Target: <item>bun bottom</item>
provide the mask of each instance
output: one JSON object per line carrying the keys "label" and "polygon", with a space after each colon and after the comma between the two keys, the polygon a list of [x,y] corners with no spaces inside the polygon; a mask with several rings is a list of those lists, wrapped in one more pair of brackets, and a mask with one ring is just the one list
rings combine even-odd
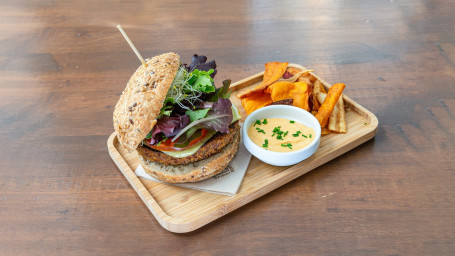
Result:
{"label": "bun bottom", "polygon": [[138,154],[141,163],[145,171],[153,177],[159,180],[169,183],[176,183],[197,182],[211,177],[219,173],[227,167],[234,157],[238,149],[240,141],[240,134],[239,129],[237,129],[232,142],[224,147],[221,151],[205,159],[185,165],[167,165],[151,161]]}

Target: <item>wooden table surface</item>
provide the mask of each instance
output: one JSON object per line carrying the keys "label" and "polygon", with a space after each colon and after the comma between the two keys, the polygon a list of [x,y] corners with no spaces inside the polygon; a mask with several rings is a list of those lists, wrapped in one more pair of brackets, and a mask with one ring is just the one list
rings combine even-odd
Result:
{"label": "wooden table surface", "polygon": [[[455,255],[455,3],[451,1],[398,0],[378,1],[124,1],[7,1],[0,4],[0,255],[283,255]],[[148,57],[174,50],[188,63],[193,53],[204,54],[218,62],[217,84],[226,77],[235,81],[262,71],[265,63],[271,61],[289,61],[311,68],[330,83],[346,82],[345,94],[373,112],[380,119],[377,134],[374,139],[247,205],[191,233],[175,234],[162,228],[123,176],[109,156],[105,141],[113,131],[112,111],[128,79],[140,63],[116,28],[121,23],[143,55]]]}

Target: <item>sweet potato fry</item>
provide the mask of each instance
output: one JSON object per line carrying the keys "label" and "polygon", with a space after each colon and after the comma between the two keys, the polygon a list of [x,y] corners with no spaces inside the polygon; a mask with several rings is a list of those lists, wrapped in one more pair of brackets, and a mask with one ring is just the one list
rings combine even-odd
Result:
{"label": "sweet potato fry", "polygon": [[331,114],[341,94],[345,87],[345,84],[341,83],[337,83],[332,86],[329,90],[328,94],[318,111],[315,117],[316,117],[322,127],[325,127],[327,124]]}
{"label": "sweet potato fry", "polygon": [[248,115],[252,113],[255,110],[260,108],[271,104],[272,102],[272,98],[271,100],[270,94],[262,92],[257,92],[255,93],[242,99],[241,103],[247,114]]}
{"label": "sweet potato fry", "polygon": [[294,84],[294,88],[291,92],[293,100],[293,105],[300,108],[310,111],[309,103],[310,89],[307,83],[303,82],[295,82]]}
{"label": "sweet potato fry", "polygon": [[[340,133],[345,133],[347,132],[347,128],[345,120],[345,118],[344,101],[341,94],[329,118],[328,125],[327,129],[328,128],[331,132],[332,131]],[[317,97],[320,102],[324,101],[327,95],[327,94],[320,92],[318,94],[317,92]]]}
{"label": "sweet potato fry", "polygon": [[265,71],[263,76],[263,80],[261,84],[262,85],[257,86],[253,89],[238,93],[236,96],[241,99],[248,97],[256,92],[261,91],[262,91],[268,87],[268,86],[277,81],[281,78],[286,71],[288,64],[288,62],[270,62],[265,64]]}
{"label": "sweet potato fry", "polygon": [[264,88],[271,84],[275,82],[280,78],[282,77],[286,70],[288,65],[288,62],[270,62],[265,64],[265,70],[262,84],[260,85]]}
{"label": "sweet potato fry", "polygon": [[268,87],[264,91],[265,93],[269,93],[273,102],[289,99],[293,99],[293,105],[299,107],[308,111],[310,111],[309,104],[309,98],[310,92],[308,84],[304,82],[297,82],[293,83],[284,81],[280,81],[274,83]]}
{"label": "sweet potato fry", "polygon": [[274,102],[287,99],[292,99],[293,94],[292,91],[295,87],[294,83],[284,81],[280,81],[274,83],[266,88],[264,92],[270,94],[271,96],[272,101]]}

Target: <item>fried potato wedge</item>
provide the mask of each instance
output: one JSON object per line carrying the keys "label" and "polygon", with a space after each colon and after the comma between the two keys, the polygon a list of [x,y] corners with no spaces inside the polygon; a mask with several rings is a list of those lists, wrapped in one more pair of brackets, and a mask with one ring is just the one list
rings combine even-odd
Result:
{"label": "fried potato wedge", "polygon": [[[327,93],[321,82],[318,80],[317,79],[314,83],[313,88],[313,93],[316,94],[320,92],[327,94]],[[321,103],[322,105],[322,102]]]}

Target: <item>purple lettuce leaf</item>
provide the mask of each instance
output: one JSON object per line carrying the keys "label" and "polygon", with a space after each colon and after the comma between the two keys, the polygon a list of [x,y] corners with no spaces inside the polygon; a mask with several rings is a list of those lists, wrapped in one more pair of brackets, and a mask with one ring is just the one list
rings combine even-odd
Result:
{"label": "purple lettuce leaf", "polygon": [[208,71],[212,69],[214,70],[214,72],[210,74],[210,75],[213,79],[217,72],[216,68],[217,66],[215,60],[212,60],[208,62],[205,61],[207,61],[207,57],[203,55],[200,55],[194,54],[192,58],[192,61],[189,66],[184,65],[187,68],[188,72],[192,72],[195,69],[197,69],[201,71]]}
{"label": "purple lettuce leaf", "polygon": [[206,117],[192,122],[180,131],[172,140],[173,141],[177,140],[181,136],[187,132],[194,132],[195,128],[193,127],[210,129],[219,132],[226,133],[229,131],[229,127],[233,119],[232,110],[232,102],[228,99],[220,98],[217,102],[213,103],[212,108],[208,112]]}
{"label": "purple lettuce leaf", "polygon": [[233,118],[232,111],[232,107],[231,109],[232,104],[229,99],[220,98],[218,101],[213,104],[211,109],[207,114],[207,118],[212,118],[214,119],[209,119],[205,122],[201,123],[200,125],[206,128],[210,128],[216,131],[224,133],[228,132],[229,128]]}
{"label": "purple lettuce leaf", "polygon": [[165,116],[158,120],[151,132],[147,135],[146,139],[150,139],[149,144],[154,145],[165,137],[171,137],[176,135],[184,128],[190,123],[190,119],[188,115],[180,115],[182,116],[171,117]]}

